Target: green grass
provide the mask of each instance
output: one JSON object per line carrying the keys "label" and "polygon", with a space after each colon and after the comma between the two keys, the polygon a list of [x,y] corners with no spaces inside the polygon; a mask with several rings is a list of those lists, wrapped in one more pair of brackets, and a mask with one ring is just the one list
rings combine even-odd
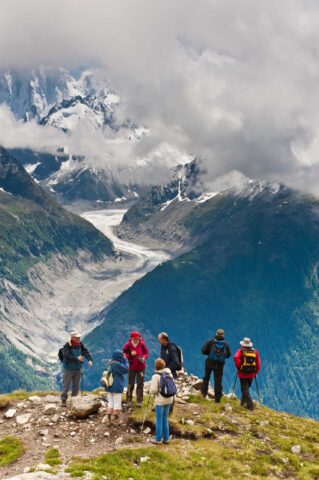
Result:
{"label": "green grass", "polygon": [[[105,455],[92,460],[74,460],[66,470],[73,477],[82,478],[86,472],[91,472],[93,480],[113,479],[156,480],[178,480],[182,478],[186,480],[209,480],[216,478],[223,480],[257,479],[282,478],[296,478],[302,480],[313,480],[319,477],[319,466],[314,464],[301,466],[301,462],[297,459],[287,458],[279,453],[275,454],[262,450],[260,442],[254,441],[247,435],[240,439],[234,440],[225,439],[220,442],[210,440],[188,441],[174,441],[171,446],[150,447],[134,449],[125,449]],[[144,462],[140,461],[144,457],[150,457]]]}
{"label": "green grass", "polygon": [[52,448],[47,451],[45,455],[45,464],[47,464],[53,467],[57,466],[61,464],[60,453],[59,455],[59,450],[55,448]]}
{"label": "green grass", "polygon": [[41,397],[49,395],[59,395],[59,393],[60,392],[47,390],[48,391],[28,391],[20,389],[12,392],[8,394],[2,395],[0,395],[0,402],[1,404],[1,399],[6,399],[14,401],[22,401],[26,400],[31,396],[37,396]]}
{"label": "green grass", "polygon": [[6,436],[0,440],[0,467],[6,466],[14,462],[23,454],[24,450],[23,444],[22,444],[21,440],[12,436]]}

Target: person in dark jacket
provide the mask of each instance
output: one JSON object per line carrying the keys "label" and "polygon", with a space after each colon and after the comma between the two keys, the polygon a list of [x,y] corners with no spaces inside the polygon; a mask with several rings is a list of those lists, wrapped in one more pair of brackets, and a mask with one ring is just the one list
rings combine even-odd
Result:
{"label": "person in dark jacket", "polygon": [[79,333],[73,330],[70,335],[70,340],[63,346],[63,390],[61,396],[62,406],[66,406],[66,403],[70,387],[72,386],[72,391],[71,396],[74,397],[78,395],[84,360],[87,359],[89,366],[91,367],[93,363],[92,355],[81,341],[81,337]]}
{"label": "person in dark jacket", "polygon": [[182,367],[179,356],[178,350],[176,345],[170,341],[168,334],[163,332],[158,335],[158,341],[161,346],[160,358],[163,359],[166,365],[166,368],[169,368],[172,374],[175,379],[177,378],[177,373]]}
{"label": "person in dark jacket", "polygon": [[127,404],[128,408],[132,405],[132,401],[135,384],[135,377],[137,380],[137,406],[139,409],[142,405],[143,399],[144,384],[146,361],[149,355],[148,349],[139,332],[132,332],[129,341],[123,346],[123,352],[128,360],[129,362],[129,373],[127,395]]}
{"label": "person in dark jacket", "polygon": [[108,392],[108,423],[111,424],[112,422],[112,415],[114,415],[113,421],[116,425],[121,423],[120,415],[122,408],[122,395],[124,390],[125,382],[125,376],[129,371],[129,366],[128,361],[122,351],[116,350],[112,356],[112,360],[110,360],[109,365],[113,378],[113,382],[111,386],[104,389]]}
{"label": "person in dark jacket", "polygon": [[201,389],[203,397],[207,396],[211,373],[214,372],[214,382],[215,402],[219,403],[223,394],[222,379],[225,362],[231,355],[230,349],[228,344],[224,338],[224,329],[218,329],[214,338],[205,343],[202,348],[202,353],[207,356],[205,363],[205,372]]}
{"label": "person in dark jacket", "polygon": [[247,409],[252,410],[254,409],[254,405],[250,393],[250,388],[252,384],[253,380],[257,375],[261,368],[261,364],[259,355],[257,351],[253,348],[253,344],[250,338],[246,337],[240,342],[241,347],[236,353],[234,357],[235,365],[237,369],[237,375],[240,380],[242,396],[241,401],[241,405],[246,407]]}

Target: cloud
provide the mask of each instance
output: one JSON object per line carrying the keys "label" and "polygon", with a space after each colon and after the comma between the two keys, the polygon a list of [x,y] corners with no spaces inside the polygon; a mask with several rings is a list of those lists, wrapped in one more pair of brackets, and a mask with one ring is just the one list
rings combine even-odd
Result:
{"label": "cloud", "polygon": [[[128,145],[108,144],[113,157],[130,159],[151,158],[158,146],[168,145],[180,155],[191,154],[203,157],[209,180],[234,169],[248,176],[285,182],[296,187],[319,193],[315,176],[319,166],[319,115],[315,100],[319,95],[319,4],[313,0],[230,0],[224,3],[217,0],[93,0],[89,1],[79,0],[31,0],[24,2],[17,0],[2,0],[0,24],[0,56],[2,65],[20,66],[34,64],[54,64],[72,66],[90,62],[105,67],[113,86],[122,95],[121,118],[130,118],[150,128],[152,135],[135,145],[133,153]],[[105,148],[105,139],[94,139],[95,147],[88,147],[88,138],[72,136],[70,147],[80,150]],[[45,142],[52,142],[51,132],[45,131]]]}

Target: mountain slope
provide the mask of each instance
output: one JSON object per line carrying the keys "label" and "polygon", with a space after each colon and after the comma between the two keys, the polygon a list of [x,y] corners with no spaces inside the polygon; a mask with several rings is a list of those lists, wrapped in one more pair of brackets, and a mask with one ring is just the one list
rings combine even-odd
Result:
{"label": "mountain slope", "polygon": [[[5,149],[1,148],[0,154],[0,316],[2,338],[0,346],[0,355],[2,367],[2,377],[1,390],[22,387],[28,388],[48,387],[51,382],[44,374],[43,362],[33,359],[30,365],[30,358],[16,349],[34,356],[34,345],[38,338],[44,337],[44,332],[35,332],[33,325],[23,324],[22,318],[15,318],[14,304],[24,305],[25,297],[31,289],[36,288],[41,293],[40,287],[35,287],[33,280],[38,280],[37,267],[44,264],[49,270],[55,262],[55,269],[63,268],[64,272],[79,262],[80,258],[84,261],[96,261],[113,255],[113,244],[90,224],[83,219],[63,209],[46,193],[8,153]],[[39,364],[40,368],[32,367],[34,362]],[[52,326],[45,325],[48,332]],[[16,376],[12,373],[15,364]]]}
{"label": "mountain slope", "polygon": [[90,224],[81,218],[63,209],[45,192],[37,185],[19,164],[2,148],[0,154],[0,202],[1,228],[0,236],[1,246],[1,255],[0,272],[1,276],[16,283],[26,280],[27,268],[53,254],[60,254],[75,255],[77,251],[82,250],[97,258],[112,254],[112,243]]}
{"label": "mountain slope", "polygon": [[214,196],[214,193],[202,195],[201,177],[203,174],[201,163],[196,159],[191,162],[184,165],[180,165],[171,172],[171,181],[166,185],[161,185],[153,186],[150,190],[140,197],[136,203],[129,208],[117,230],[117,232],[120,238],[130,239],[153,246],[161,245],[173,251],[181,251],[188,247],[191,241],[189,234],[183,224],[182,219],[188,215],[197,205]]}
{"label": "mountain slope", "polygon": [[[203,373],[203,359],[199,349],[206,339],[212,336],[218,326],[224,327],[233,352],[242,336],[251,336],[262,357],[263,371],[260,377],[260,386],[267,404],[273,407],[319,418],[317,397],[319,378],[316,363],[319,333],[318,312],[318,281],[317,272],[319,257],[319,202],[284,187],[262,186],[239,193],[227,191],[197,206],[181,221],[182,227],[187,231],[195,246],[187,253],[158,267],[135,284],[116,301],[101,317],[103,322],[86,340],[98,351],[98,361],[103,363],[115,344],[121,346],[131,328],[140,329],[150,344],[153,360],[158,350],[155,338],[160,330],[168,331],[174,340],[183,347],[187,368],[199,374]],[[225,385],[229,387],[234,379],[235,372],[231,361],[226,368]],[[115,336],[112,348],[105,339]],[[97,372],[92,371],[92,379],[97,379]]]}

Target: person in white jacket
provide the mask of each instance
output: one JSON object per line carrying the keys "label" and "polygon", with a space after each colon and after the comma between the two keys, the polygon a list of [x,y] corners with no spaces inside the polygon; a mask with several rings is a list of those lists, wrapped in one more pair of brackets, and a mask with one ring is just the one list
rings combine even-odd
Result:
{"label": "person in white jacket", "polygon": [[154,395],[154,399],[156,418],[156,430],[155,439],[151,442],[157,444],[163,443],[168,444],[170,435],[169,434],[169,423],[168,418],[170,406],[173,403],[174,397],[164,398],[160,393],[160,381],[162,373],[166,373],[173,377],[170,369],[164,367],[166,366],[165,361],[160,358],[158,358],[155,363],[155,371],[153,376],[152,376],[150,388],[150,394]]}

